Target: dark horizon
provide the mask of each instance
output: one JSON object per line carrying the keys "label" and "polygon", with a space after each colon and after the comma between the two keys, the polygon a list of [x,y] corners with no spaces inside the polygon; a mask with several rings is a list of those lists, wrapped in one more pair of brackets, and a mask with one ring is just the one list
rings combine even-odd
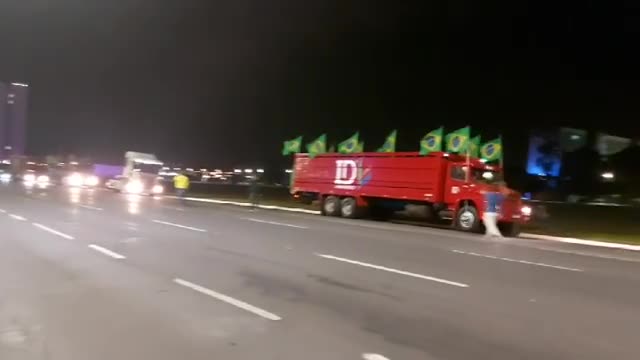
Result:
{"label": "dark horizon", "polygon": [[638,53],[634,46],[640,25],[626,17],[624,5],[605,2],[570,4],[519,1],[486,6],[469,1],[430,3],[415,1],[381,4],[355,0],[300,2],[291,0],[274,3],[246,0],[223,4],[195,0],[185,4],[141,0],[116,3],[57,1],[56,7],[35,1],[3,5],[0,14],[0,80],[30,83],[30,112],[28,128],[28,150],[33,154],[72,153],[107,160],[116,159],[127,150],[155,152],[165,160],[225,167],[243,163],[283,164],[280,153],[281,141],[303,134],[308,140],[326,131],[334,143],[360,129],[368,150],[380,146],[389,130],[398,129],[399,150],[417,149],[418,140],[429,130],[444,125],[450,130],[470,124],[486,139],[503,134],[515,157],[525,156],[516,147],[532,128],[566,126],[604,131],[618,136],[637,137]]}

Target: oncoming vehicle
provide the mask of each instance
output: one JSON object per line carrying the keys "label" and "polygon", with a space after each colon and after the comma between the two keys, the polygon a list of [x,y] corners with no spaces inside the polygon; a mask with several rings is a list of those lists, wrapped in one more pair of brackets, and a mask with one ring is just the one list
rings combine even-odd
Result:
{"label": "oncoming vehicle", "polygon": [[9,161],[4,161],[0,162],[0,183],[7,183],[11,182],[13,175],[12,177],[11,170],[11,165]]}
{"label": "oncoming vehicle", "polygon": [[30,186],[36,185],[42,188],[46,187],[50,185],[51,181],[49,174],[49,168],[47,164],[44,164],[32,162],[27,162],[25,170],[19,174],[21,179],[25,185]]}
{"label": "oncoming vehicle", "polygon": [[321,200],[321,211],[324,216],[360,217],[367,213],[377,217],[386,217],[395,210],[403,210],[409,205],[423,206],[431,219],[437,221],[450,221],[453,226],[461,231],[478,232],[482,229],[482,217],[484,210],[484,194],[489,191],[501,191],[508,194],[500,208],[499,224],[505,235],[518,236],[521,224],[529,220],[531,209],[523,204],[519,193],[503,187],[502,171],[499,167],[486,164],[479,159],[469,159],[464,156],[445,153],[433,153],[425,156],[410,152],[391,153],[324,154],[311,158],[306,154],[295,155],[291,192],[295,197]]}
{"label": "oncoming vehicle", "polygon": [[127,152],[125,155],[125,164],[122,174],[106,182],[106,186],[111,189],[121,192],[131,194],[135,194],[158,195],[163,193],[164,189],[160,182],[159,173],[162,167],[163,163],[157,159],[155,155],[135,152]]}
{"label": "oncoming vehicle", "polygon": [[63,180],[64,184],[70,187],[81,188],[92,188],[97,187],[100,183],[99,177],[93,174],[90,167],[86,166],[74,165],[69,171],[67,176],[65,176]]}

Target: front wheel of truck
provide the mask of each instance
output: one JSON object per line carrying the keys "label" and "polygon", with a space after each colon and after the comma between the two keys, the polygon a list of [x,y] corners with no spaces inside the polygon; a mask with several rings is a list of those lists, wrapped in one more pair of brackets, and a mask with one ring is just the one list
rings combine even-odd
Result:
{"label": "front wheel of truck", "polygon": [[481,227],[481,222],[476,208],[472,206],[467,205],[459,209],[456,215],[455,222],[455,227],[461,231],[470,232],[479,232]]}

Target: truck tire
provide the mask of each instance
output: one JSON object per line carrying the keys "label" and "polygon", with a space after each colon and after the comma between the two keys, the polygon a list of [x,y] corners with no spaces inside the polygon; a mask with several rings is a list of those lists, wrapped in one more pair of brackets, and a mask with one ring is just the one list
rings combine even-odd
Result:
{"label": "truck tire", "polygon": [[478,214],[477,209],[473,206],[468,206],[468,205],[459,209],[457,213],[455,219],[455,227],[459,230],[467,232],[479,232],[481,227],[481,221]]}
{"label": "truck tire", "polygon": [[504,224],[500,224],[500,229],[503,235],[507,237],[518,237],[521,231],[521,229],[520,224],[516,223],[502,223]]}
{"label": "truck tire", "polygon": [[322,206],[322,214],[326,216],[340,216],[341,207],[339,198],[335,196],[327,196],[324,200]]}
{"label": "truck tire", "polygon": [[340,204],[341,212],[342,216],[346,218],[356,218],[360,216],[360,208],[358,207],[356,199],[352,197],[346,197],[341,200]]}

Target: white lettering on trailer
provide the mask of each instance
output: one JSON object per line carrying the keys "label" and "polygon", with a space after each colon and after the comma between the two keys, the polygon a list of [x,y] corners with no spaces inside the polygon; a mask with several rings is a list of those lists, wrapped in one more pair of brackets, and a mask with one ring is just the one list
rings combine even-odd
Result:
{"label": "white lettering on trailer", "polygon": [[357,163],[353,160],[336,160],[336,174],[335,178],[334,183],[338,185],[349,185],[354,184],[357,177]]}

